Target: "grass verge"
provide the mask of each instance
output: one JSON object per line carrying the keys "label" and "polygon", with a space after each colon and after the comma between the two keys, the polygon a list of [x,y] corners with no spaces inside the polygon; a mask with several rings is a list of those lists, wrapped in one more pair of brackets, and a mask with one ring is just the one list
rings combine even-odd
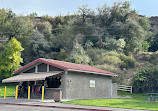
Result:
{"label": "grass verge", "polygon": [[[15,95],[12,94],[15,92],[15,86],[7,86],[6,91],[6,96],[10,97]],[[4,87],[6,86],[0,86],[0,97],[4,97]]]}
{"label": "grass verge", "polygon": [[148,99],[146,95],[141,94],[137,94],[119,91],[118,94],[122,96],[129,96],[133,98],[128,98],[112,99],[90,99],[80,100],[64,101],[63,103],[71,104],[84,105],[99,106],[106,107],[110,107],[125,108],[135,109],[150,110],[154,110],[158,111],[158,102],[152,102],[148,101]]}

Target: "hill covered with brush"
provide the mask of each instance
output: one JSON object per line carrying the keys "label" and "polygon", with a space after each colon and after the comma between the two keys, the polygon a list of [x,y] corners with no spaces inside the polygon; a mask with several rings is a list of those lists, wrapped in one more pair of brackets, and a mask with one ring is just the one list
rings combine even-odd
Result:
{"label": "hill covered with brush", "polygon": [[[130,8],[130,3],[126,1],[121,3],[122,2],[115,3],[111,6],[104,4],[100,7],[95,10],[90,9],[87,5],[79,6],[78,10],[79,11],[72,15],[69,15],[52,17],[48,15],[44,15],[40,17],[35,13],[32,13],[27,16],[20,16],[16,15],[13,11],[5,9],[0,9],[0,39],[1,37],[0,46],[0,51],[4,53],[4,47],[13,37],[17,39],[21,44],[24,49],[21,56],[23,59],[23,63],[19,64],[22,66],[36,59],[41,58],[47,58],[65,61],[82,64],[87,64],[96,67],[114,72],[119,74],[118,78],[113,79],[120,84],[131,84],[135,72],[144,67],[153,66],[157,64],[157,54],[156,52],[158,49],[157,17],[153,17],[149,18],[144,16],[140,16],[137,11]],[[2,74],[6,74],[5,70],[0,69]],[[10,69],[7,73],[11,74],[13,69]]]}

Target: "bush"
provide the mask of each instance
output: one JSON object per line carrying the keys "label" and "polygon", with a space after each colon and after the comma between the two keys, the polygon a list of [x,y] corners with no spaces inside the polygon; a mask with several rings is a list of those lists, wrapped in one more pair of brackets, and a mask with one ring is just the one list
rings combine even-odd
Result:
{"label": "bush", "polygon": [[134,92],[145,93],[154,92],[158,92],[158,66],[152,66],[154,67],[150,67],[139,70],[141,71],[136,72],[136,74],[133,79],[133,86]]}
{"label": "bush", "polygon": [[120,58],[116,56],[113,56],[107,55],[102,58],[102,59],[105,63],[110,64],[116,65],[119,66],[122,62]]}
{"label": "bush", "polygon": [[103,65],[99,65],[93,66],[100,69],[106,70],[117,73],[118,69],[119,70],[116,66],[112,65],[104,64]]}
{"label": "bush", "polygon": [[73,48],[73,49],[69,56],[66,60],[70,62],[81,64],[88,64],[91,60],[87,54],[86,54],[84,49],[80,44],[76,44]]}
{"label": "bush", "polygon": [[128,73],[124,73],[121,69],[120,71],[120,68],[114,65],[104,64],[102,65],[95,65],[94,67],[109,71],[119,74],[119,76],[117,77],[112,77],[113,82],[116,83],[120,84],[124,84],[128,85],[128,80],[127,82],[126,75]]}
{"label": "bush", "polygon": [[110,51],[103,49],[94,49],[90,48],[92,49],[87,49],[86,52],[91,59],[92,60],[91,63],[93,65],[104,65],[102,64],[114,65],[118,67],[124,68],[128,69],[133,68],[136,66],[136,61],[131,57],[127,56],[122,53],[115,51]]}
{"label": "bush", "polygon": [[99,64],[99,65],[104,63],[102,62],[104,61],[101,61],[102,54],[107,52],[105,51],[107,50],[95,48],[91,48],[86,50],[86,54],[88,54],[88,55],[91,59],[92,62],[90,63],[94,65]]}
{"label": "bush", "polygon": [[92,63],[94,65],[101,65],[106,63],[106,64],[119,66],[122,62],[119,56],[121,55],[117,52],[115,51],[108,51],[104,49],[87,49],[86,51],[89,57],[91,57]]}
{"label": "bush", "polygon": [[103,43],[104,48],[108,49],[109,50],[115,50],[121,52],[122,52],[125,46],[126,42],[125,43],[124,39],[117,39],[119,40],[112,38],[106,38],[105,41],[107,41]]}
{"label": "bush", "polygon": [[128,56],[126,56],[122,54],[121,53],[120,58],[122,61],[123,61],[121,65],[121,68],[126,68],[127,69],[134,68],[136,65],[136,61],[130,57]]}

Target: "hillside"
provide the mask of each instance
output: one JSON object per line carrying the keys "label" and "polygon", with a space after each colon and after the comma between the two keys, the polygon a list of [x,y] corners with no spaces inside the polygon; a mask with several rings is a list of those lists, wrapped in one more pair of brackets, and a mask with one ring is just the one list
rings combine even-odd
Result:
{"label": "hillside", "polygon": [[[80,6],[75,14],[62,16],[62,15],[52,17],[48,15],[44,15],[40,17],[35,13],[30,14],[26,16],[16,15],[13,11],[5,9],[0,9],[0,15],[2,15],[0,18],[0,38],[6,41],[0,42],[0,74],[0,78],[12,76],[12,71],[30,62],[39,58],[45,58],[66,61],[74,63],[82,64],[86,64],[103,69],[118,73],[119,77],[114,79],[116,83],[123,84],[131,84],[131,82],[135,72],[142,68],[150,66],[155,65],[157,60],[156,59],[158,47],[158,36],[156,35],[158,26],[158,21],[157,17],[153,17],[149,18],[144,16],[140,16],[136,11],[130,8],[130,2],[125,1],[121,3],[119,2],[111,6],[104,4],[96,10],[88,8],[86,5]],[[18,48],[15,43],[11,49],[9,42],[18,43]],[[14,37],[15,41],[11,41]],[[147,51],[153,51],[151,53]],[[11,66],[13,67],[6,67]]]}
{"label": "hillside", "polygon": [[158,65],[158,60],[157,56],[158,58],[158,53],[156,52],[145,52],[138,54],[134,56],[134,58],[136,62],[136,66],[135,68],[127,69],[122,69],[124,70],[117,69],[116,73],[117,72],[118,72],[120,77],[116,78],[113,79],[117,82],[117,83],[130,85],[132,83],[132,79],[135,73],[136,72],[141,69],[144,68],[150,67],[153,66]]}
{"label": "hillside", "polygon": [[155,34],[157,34],[158,32],[158,16],[153,16],[149,18],[149,19],[151,23],[150,22],[151,26],[151,31]]}

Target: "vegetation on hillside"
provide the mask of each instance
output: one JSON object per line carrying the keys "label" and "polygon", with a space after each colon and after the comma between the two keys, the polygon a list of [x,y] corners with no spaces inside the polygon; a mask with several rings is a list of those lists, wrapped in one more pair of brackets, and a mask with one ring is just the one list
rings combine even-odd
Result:
{"label": "vegetation on hillside", "polygon": [[[151,32],[151,28],[150,21],[147,17],[139,15],[136,10],[130,9],[130,2],[126,1],[124,2],[119,2],[115,3],[111,6],[105,4],[95,10],[90,9],[87,5],[79,6],[78,10],[75,14],[62,16],[51,17],[47,15],[40,17],[35,13],[25,16],[19,16],[15,14],[12,10],[0,9],[0,38],[7,41],[0,41],[0,57],[5,56],[4,52],[6,51],[7,45],[10,41],[14,38],[20,42],[18,56],[20,58],[20,53],[22,50],[21,57],[24,59],[22,64],[22,59],[17,59],[20,61],[16,61],[16,66],[14,66],[13,59],[9,59],[6,55],[7,62],[12,64],[8,68],[12,66],[14,67],[4,71],[2,67],[3,72],[0,76],[9,72],[9,76],[12,74],[13,70],[17,69],[19,65],[24,65],[36,59],[41,58],[47,58],[66,61],[83,64],[87,64],[96,67],[114,72],[119,74],[119,78],[114,78],[114,81],[120,84],[131,84],[135,72],[142,68],[149,66],[155,65],[156,60],[152,59],[157,56],[156,52],[153,54],[148,53],[148,49],[153,52],[158,50],[157,39],[157,34]],[[15,49],[12,53],[16,53]]]}

